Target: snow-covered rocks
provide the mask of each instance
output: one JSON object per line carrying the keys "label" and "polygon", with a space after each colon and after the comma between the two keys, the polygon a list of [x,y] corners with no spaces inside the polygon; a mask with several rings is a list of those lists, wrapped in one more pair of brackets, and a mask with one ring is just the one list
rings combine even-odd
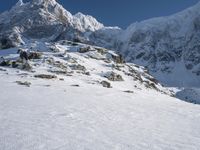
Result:
{"label": "snow-covered rocks", "polygon": [[110,85],[112,84],[107,81],[101,81],[100,84],[102,84],[103,87],[107,88],[111,88],[112,86]]}
{"label": "snow-covered rocks", "polygon": [[57,78],[57,76],[48,74],[38,74],[33,76],[36,78],[47,79],[53,79]]}
{"label": "snow-covered rocks", "polygon": [[[72,44],[74,42],[66,41],[61,41],[54,43],[46,43],[36,42],[32,44],[26,45],[22,48],[26,47],[28,56],[31,56],[28,63],[24,63],[19,60],[19,55],[15,54],[17,50],[13,52],[9,50],[3,50],[2,53],[6,52],[3,63],[8,61],[8,65],[2,66],[12,70],[12,68],[17,69],[23,71],[29,71],[32,77],[36,78],[45,79],[53,79],[57,80],[61,79],[65,82],[66,78],[77,78],[82,81],[86,81],[91,84],[99,85],[100,83],[103,87],[112,88],[118,88],[119,84],[125,86],[128,82],[132,83],[132,88],[138,87],[156,90],[171,95],[168,89],[166,89],[159,84],[154,81],[156,81],[153,77],[149,75],[145,68],[131,64],[127,64],[123,62],[115,61],[118,59],[123,60],[122,56],[118,55],[113,51],[103,48],[80,43]],[[121,91],[132,91],[125,88]],[[56,51],[51,48],[56,47]],[[36,49],[39,51],[31,51]]]}
{"label": "snow-covered rocks", "polygon": [[113,81],[124,81],[124,80],[121,75],[114,72],[109,72],[105,74],[104,77],[106,77],[108,80]]}
{"label": "snow-covered rocks", "polygon": [[[59,57],[60,52],[55,53],[48,49],[44,51],[42,59],[30,60],[34,72],[30,72],[8,66],[0,67],[5,71],[0,71],[0,145],[0,149],[7,150],[13,149],[17,150],[52,149],[59,149],[63,150],[68,149],[125,149],[129,150],[136,149],[142,150],[151,149],[172,149],[194,150],[200,148],[200,115],[200,111],[199,106],[181,101],[169,95],[151,88],[146,88],[144,83],[140,82],[149,80],[147,72],[144,67],[137,66],[133,64],[121,64],[117,67],[112,67],[119,65],[112,61],[108,63],[103,60],[94,59],[87,57],[87,53],[80,53],[74,50],[76,46],[66,45],[61,45],[57,43],[59,47],[63,46],[62,50],[67,49],[66,56]],[[50,73],[48,69],[59,69],[59,65],[54,65],[54,62],[59,62],[68,66],[73,63],[85,66],[91,75],[89,76],[74,71],[70,76],[63,74]],[[119,74],[124,78],[123,82],[110,81],[101,75],[109,71],[113,71]],[[17,49],[0,50],[0,55],[4,55],[4,59],[18,59]],[[167,89],[158,84],[157,89],[167,92]],[[53,75],[58,77],[51,79],[45,79],[46,75]],[[26,87],[26,81],[31,83],[30,87]],[[75,63],[64,57],[75,59]],[[136,80],[135,76],[142,79],[143,80]],[[20,80],[20,86],[15,82]],[[50,59],[52,63],[45,61]],[[38,75],[43,78],[35,78]]]}
{"label": "snow-covered rocks", "polygon": [[[0,149],[8,150],[13,149],[27,150],[38,149],[129,149],[170,149],[197,150],[200,146],[200,127],[200,112],[199,105],[189,104],[174,98],[174,92],[164,87],[151,75],[145,67],[125,62],[122,56],[111,50],[105,48],[116,49],[124,55],[128,61],[133,61],[139,64],[148,65],[148,67],[160,81],[169,81],[175,85],[180,85],[179,78],[182,86],[187,86],[190,82],[199,86],[199,78],[192,78],[199,75],[199,39],[198,35],[199,29],[199,18],[189,18],[199,13],[198,5],[186,12],[177,15],[168,22],[163,18],[155,19],[132,25],[125,31],[115,27],[105,27],[90,16],[86,16],[80,13],[74,16],[67,11],[54,0],[34,0],[27,3],[20,1],[11,10],[0,15],[0,49],[18,46],[29,51],[30,55],[28,63],[24,64],[19,58],[16,48],[0,50],[0,56],[4,56],[0,61],[0,138]],[[186,101],[199,104],[199,89],[190,88],[176,93],[177,97]],[[191,29],[185,34],[184,26],[195,30],[195,34]],[[183,25],[176,22],[177,18],[182,20]],[[187,25],[194,19],[194,26]],[[79,43],[80,41],[90,43],[90,45]],[[91,44],[104,46],[104,48],[91,45]],[[181,32],[188,36],[182,37]],[[188,70],[188,77],[184,74]],[[161,71],[161,76],[156,70]],[[70,39],[74,41],[65,40]]]}
{"label": "snow-covered rocks", "polygon": [[27,81],[22,82],[24,81],[16,81],[17,84],[22,85],[28,87],[30,87],[31,83]]}

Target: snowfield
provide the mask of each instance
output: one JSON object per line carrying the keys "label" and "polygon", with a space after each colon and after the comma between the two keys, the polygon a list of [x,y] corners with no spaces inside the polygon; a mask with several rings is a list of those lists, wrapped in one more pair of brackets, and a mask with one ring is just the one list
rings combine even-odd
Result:
{"label": "snowfield", "polygon": [[[41,59],[34,59],[29,62],[32,67],[30,71],[21,70],[20,61],[17,68],[7,67],[0,67],[0,150],[89,150],[148,150],[198,150],[200,146],[200,105],[187,103],[170,96],[170,91],[158,84],[151,82],[156,85],[151,87],[145,85],[151,81],[151,76],[146,73],[144,68],[130,64],[117,64],[109,55],[119,56],[113,52],[101,48],[101,53],[97,52],[95,47],[89,48],[85,45],[67,44],[54,43],[54,45],[42,44],[29,45],[34,49],[40,49],[43,53]],[[9,49],[4,51],[0,51],[0,55],[7,59],[14,61],[18,59],[16,53],[17,49]],[[104,76],[112,71],[122,76],[123,81],[110,81]],[[47,79],[35,78],[39,74],[55,75],[57,78]],[[111,83],[112,88],[105,88],[99,82],[106,81]],[[87,52],[77,52],[82,48],[86,47]],[[81,67],[73,69],[76,64],[84,65]],[[25,81],[31,84],[24,85]],[[47,47],[51,47],[52,51]]]}
{"label": "snowfield", "polygon": [[[17,80],[21,80],[21,77],[11,74],[9,77],[6,73],[1,73],[0,80],[0,124],[0,149],[5,150],[35,150],[61,150],[94,149],[98,150],[107,149],[129,149],[142,150],[148,149],[157,150],[164,149],[198,150],[200,146],[200,106],[184,102],[160,93],[153,91],[146,92],[142,91],[137,91],[133,94],[128,94],[116,89],[108,89],[97,86],[84,83],[74,78],[68,78],[65,82],[59,81],[52,81],[29,79],[33,85],[29,88],[18,85],[14,83]],[[80,84],[80,87],[75,87],[69,86],[76,83]],[[49,88],[47,85],[51,85]]]}

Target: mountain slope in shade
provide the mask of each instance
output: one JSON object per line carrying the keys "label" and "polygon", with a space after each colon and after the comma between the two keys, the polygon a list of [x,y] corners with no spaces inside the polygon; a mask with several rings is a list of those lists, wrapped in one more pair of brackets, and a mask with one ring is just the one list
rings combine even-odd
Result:
{"label": "mountain slope in shade", "polygon": [[155,75],[159,80],[168,85],[177,86],[200,86],[200,22],[200,3],[181,12],[171,16],[167,17],[156,18],[132,24],[124,31],[121,37],[121,46],[117,49],[125,56],[127,61],[133,62],[142,65],[147,66],[151,72],[151,73]]}

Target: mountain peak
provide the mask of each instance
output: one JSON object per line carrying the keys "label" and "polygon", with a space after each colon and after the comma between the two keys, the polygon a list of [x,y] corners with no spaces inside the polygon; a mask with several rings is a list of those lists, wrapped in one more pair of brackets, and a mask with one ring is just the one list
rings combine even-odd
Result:
{"label": "mountain peak", "polygon": [[43,3],[56,2],[56,0],[32,0],[33,3],[38,3],[39,4]]}
{"label": "mountain peak", "polygon": [[19,0],[16,4],[16,6],[22,6],[24,4],[23,1],[24,0]]}

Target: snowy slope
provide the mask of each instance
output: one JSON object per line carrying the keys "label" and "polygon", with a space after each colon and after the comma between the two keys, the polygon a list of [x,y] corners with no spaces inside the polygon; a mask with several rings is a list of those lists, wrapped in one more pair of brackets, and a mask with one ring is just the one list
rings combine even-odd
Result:
{"label": "snowy slope", "polygon": [[[10,66],[0,67],[0,125],[0,149],[7,150],[33,150],[56,149],[60,150],[83,149],[114,149],[139,150],[152,149],[156,150],[163,149],[172,149],[195,150],[200,147],[200,106],[184,102],[170,96],[173,93],[156,82],[147,72],[145,68],[129,63],[115,63],[117,54],[112,51],[103,48],[65,41],[61,41],[56,43],[44,43],[40,41],[34,43],[30,43],[24,47],[42,52],[42,57],[38,59],[29,60],[32,69],[28,71],[21,69],[22,65],[20,61],[16,61],[20,57],[16,54],[17,48],[9,49],[0,51],[0,55],[9,60],[18,64],[17,69]],[[111,81],[104,76],[113,71],[122,76],[123,80],[117,81]],[[42,79],[35,76],[40,74],[52,75],[57,77],[50,79]],[[101,85],[101,81],[106,81],[111,83],[112,88],[106,88]],[[22,85],[27,82],[31,84]]]}
{"label": "snowy slope", "polygon": [[[147,150],[145,149],[162,150],[174,149],[198,150],[200,146],[200,105],[195,105],[200,103],[199,57],[199,36],[200,30],[199,13],[200,3],[182,12],[169,17],[157,18],[133,24],[125,30],[115,27],[105,27],[93,17],[79,13],[72,15],[54,0],[36,0],[26,3],[21,0],[9,11],[0,14],[0,49],[0,56],[4,58],[6,62],[2,63],[4,59],[0,57],[0,150],[33,150],[56,149],[60,150],[73,149],[114,149]],[[24,65],[19,59],[17,52],[18,48],[26,49],[34,58],[29,61],[28,65]],[[125,63],[121,55],[108,49],[115,49],[123,55],[129,63]],[[172,89],[164,87],[156,79],[167,86],[180,87]],[[77,41],[72,42],[67,40]],[[93,45],[103,46],[98,47]]]}
{"label": "snowy slope", "polygon": [[[134,150],[151,149],[158,150],[162,149],[185,150],[197,150],[200,146],[200,129],[199,125],[200,121],[200,110],[199,106],[183,102],[165,95],[160,94],[152,91],[148,93],[142,91],[138,91],[134,94],[127,94],[115,89],[107,89],[92,85],[85,84],[73,78],[68,78],[65,82],[38,80],[26,78],[22,78],[9,72],[10,76],[1,73],[0,84],[1,82],[0,117],[1,124],[0,129],[0,148],[6,150],[27,150],[38,149],[36,150],[53,149],[63,150],[70,149],[95,149],[99,150],[106,149],[119,149]],[[25,87],[20,87],[13,82],[21,79],[31,81],[33,85],[29,88]],[[70,84],[78,83],[82,87],[71,87]],[[45,86],[51,84],[50,88]]]}

